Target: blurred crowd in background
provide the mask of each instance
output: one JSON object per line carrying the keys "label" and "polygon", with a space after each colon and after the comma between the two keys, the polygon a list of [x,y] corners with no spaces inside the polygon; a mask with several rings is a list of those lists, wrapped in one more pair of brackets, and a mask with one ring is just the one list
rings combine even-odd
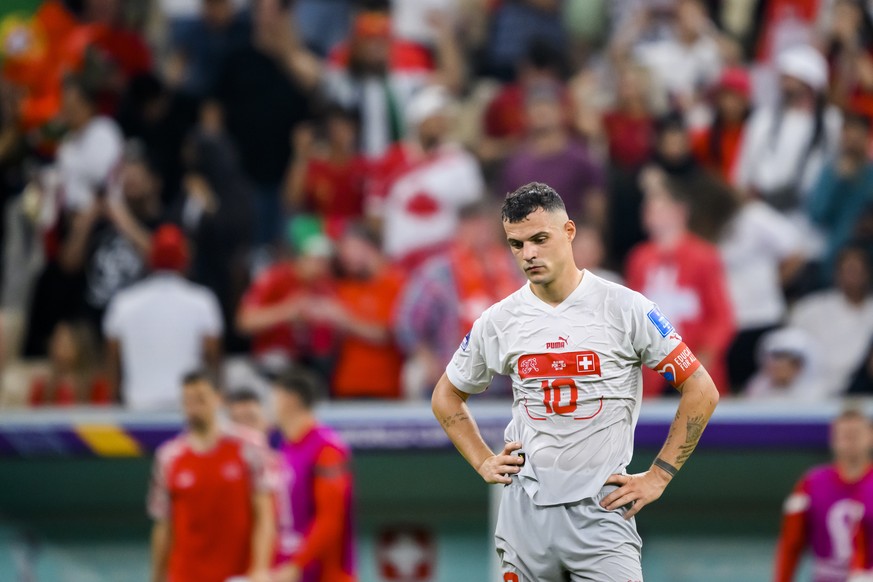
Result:
{"label": "blurred crowd in background", "polygon": [[[8,407],[115,403],[139,410],[177,407],[179,380],[186,371],[205,365],[228,388],[257,381],[258,375],[296,364],[320,373],[332,399],[424,399],[481,310],[524,284],[503,237],[498,207],[505,194],[530,181],[547,182],[561,194],[579,230],[574,245],[579,267],[640,291],[659,305],[727,394],[753,399],[818,400],[848,393],[873,394],[873,302],[870,298],[873,243],[873,10],[866,1],[838,0],[47,0],[31,14],[10,14],[0,24],[0,196],[2,200],[2,405]],[[655,373],[645,377],[645,396],[667,395],[666,384]],[[488,393],[508,398],[508,384],[497,382]]]}

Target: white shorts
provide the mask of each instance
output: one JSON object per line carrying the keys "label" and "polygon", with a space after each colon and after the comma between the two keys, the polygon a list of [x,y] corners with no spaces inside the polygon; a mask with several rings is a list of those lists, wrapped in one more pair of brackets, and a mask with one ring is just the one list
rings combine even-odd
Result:
{"label": "white shorts", "polygon": [[514,477],[512,485],[504,487],[495,534],[497,551],[500,559],[504,582],[642,582],[643,578],[640,564],[642,541],[636,530],[635,519],[625,520],[623,516],[625,509],[607,511],[599,505],[600,501],[617,487],[612,485],[606,486],[594,497],[571,504],[551,506],[536,506]]}

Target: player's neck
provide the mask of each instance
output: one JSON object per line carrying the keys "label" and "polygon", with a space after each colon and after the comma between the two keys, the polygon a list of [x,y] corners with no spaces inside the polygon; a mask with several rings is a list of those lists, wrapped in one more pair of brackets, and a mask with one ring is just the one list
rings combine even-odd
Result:
{"label": "player's neck", "polygon": [[578,270],[574,265],[556,278],[548,285],[535,285],[531,284],[531,290],[537,297],[546,303],[554,307],[560,305],[578,287],[582,280],[583,276],[583,271]]}
{"label": "player's neck", "polygon": [[306,414],[287,421],[282,426],[282,431],[286,439],[292,442],[297,442],[303,439],[312,429],[316,424],[315,417],[311,414]]}
{"label": "player's neck", "polygon": [[221,433],[220,427],[218,422],[213,422],[196,429],[193,428],[189,430],[189,439],[195,450],[202,452],[212,449],[218,441]]}
{"label": "player's neck", "polygon": [[861,479],[871,468],[871,461],[868,459],[848,459],[842,460],[838,459],[835,463],[839,474],[842,479],[848,482],[855,482]]}

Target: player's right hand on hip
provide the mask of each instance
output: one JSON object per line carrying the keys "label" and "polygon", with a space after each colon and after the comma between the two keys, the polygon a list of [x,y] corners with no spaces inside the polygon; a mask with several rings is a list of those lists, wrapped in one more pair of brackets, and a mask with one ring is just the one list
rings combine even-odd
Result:
{"label": "player's right hand on hip", "polygon": [[511,484],[511,475],[519,473],[521,466],[525,462],[523,458],[512,454],[513,452],[522,449],[522,444],[518,442],[510,442],[505,445],[503,451],[499,454],[490,456],[484,460],[478,469],[480,475],[488,484]]}

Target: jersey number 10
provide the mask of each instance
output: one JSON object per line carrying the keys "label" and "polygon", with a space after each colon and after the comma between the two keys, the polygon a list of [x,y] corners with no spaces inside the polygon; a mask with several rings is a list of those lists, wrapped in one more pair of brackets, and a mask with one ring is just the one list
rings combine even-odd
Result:
{"label": "jersey number 10", "polygon": [[[578,388],[574,380],[570,378],[561,378],[550,382],[543,379],[541,385],[544,392],[544,396],[543,403],[548,414],[572,414],[577,410]],[[570,387],[568,404],[561,404],[562,390],[565,387]]]}

